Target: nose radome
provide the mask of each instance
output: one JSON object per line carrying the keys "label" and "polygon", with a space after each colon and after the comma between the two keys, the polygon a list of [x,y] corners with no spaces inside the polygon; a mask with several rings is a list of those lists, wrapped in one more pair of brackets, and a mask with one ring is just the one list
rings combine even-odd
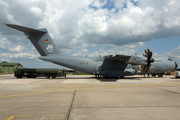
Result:
{"label": "nose radome", "polygon": [[178,66],[176,62],[175,61],[175,70]]}

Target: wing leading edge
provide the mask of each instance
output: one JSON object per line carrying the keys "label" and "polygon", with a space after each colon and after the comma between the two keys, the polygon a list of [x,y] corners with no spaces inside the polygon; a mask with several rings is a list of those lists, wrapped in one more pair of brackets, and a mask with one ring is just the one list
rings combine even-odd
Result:
{"label": "wing leading edge", "polygon": [[125,55],[117,55],[113,56],[111,55],[104,58],[107,60],[115,60],[124,61],[128,64],[135,65],[146,65],[147,63],[146,64],[146,59],[138,56],[132,55],[133,56]]}

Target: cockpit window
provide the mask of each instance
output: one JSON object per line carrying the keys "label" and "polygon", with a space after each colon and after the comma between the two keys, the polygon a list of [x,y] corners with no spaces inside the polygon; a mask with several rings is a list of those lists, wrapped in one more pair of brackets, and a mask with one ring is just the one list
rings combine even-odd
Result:
{"label": "cockpit window", "polygon": [[170,61],[172,61],[172,59],[170,58],[167,59]]}

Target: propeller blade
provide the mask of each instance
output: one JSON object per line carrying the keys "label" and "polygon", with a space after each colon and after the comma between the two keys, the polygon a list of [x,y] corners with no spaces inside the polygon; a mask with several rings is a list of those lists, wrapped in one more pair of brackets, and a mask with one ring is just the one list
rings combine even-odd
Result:
{"label": "propeller blade", "polygon": [[144,52],[143,56],[147,58],[146,63],[147,61],[147,65],[144,65],[143,67],[143,71],[145,71],[147,73],[151,65],[151,63],[155,61],[153,58],[151,58],[153,54],[152,51],[148,50],[150,49],[148,47],[146,51],[145,49]]}

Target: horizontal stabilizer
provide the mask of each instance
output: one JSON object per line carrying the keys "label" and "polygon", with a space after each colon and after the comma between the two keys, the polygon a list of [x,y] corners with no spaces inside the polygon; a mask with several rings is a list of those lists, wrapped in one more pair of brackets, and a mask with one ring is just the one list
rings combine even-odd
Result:
{"label": "horizontal stabilizer", "polygon": [[12,24],[4,24],[7,25],[9,27],[10,27],[23,32],[29,34],[36,34],[47,33],[44,31],[34,29],[21,26]]}

